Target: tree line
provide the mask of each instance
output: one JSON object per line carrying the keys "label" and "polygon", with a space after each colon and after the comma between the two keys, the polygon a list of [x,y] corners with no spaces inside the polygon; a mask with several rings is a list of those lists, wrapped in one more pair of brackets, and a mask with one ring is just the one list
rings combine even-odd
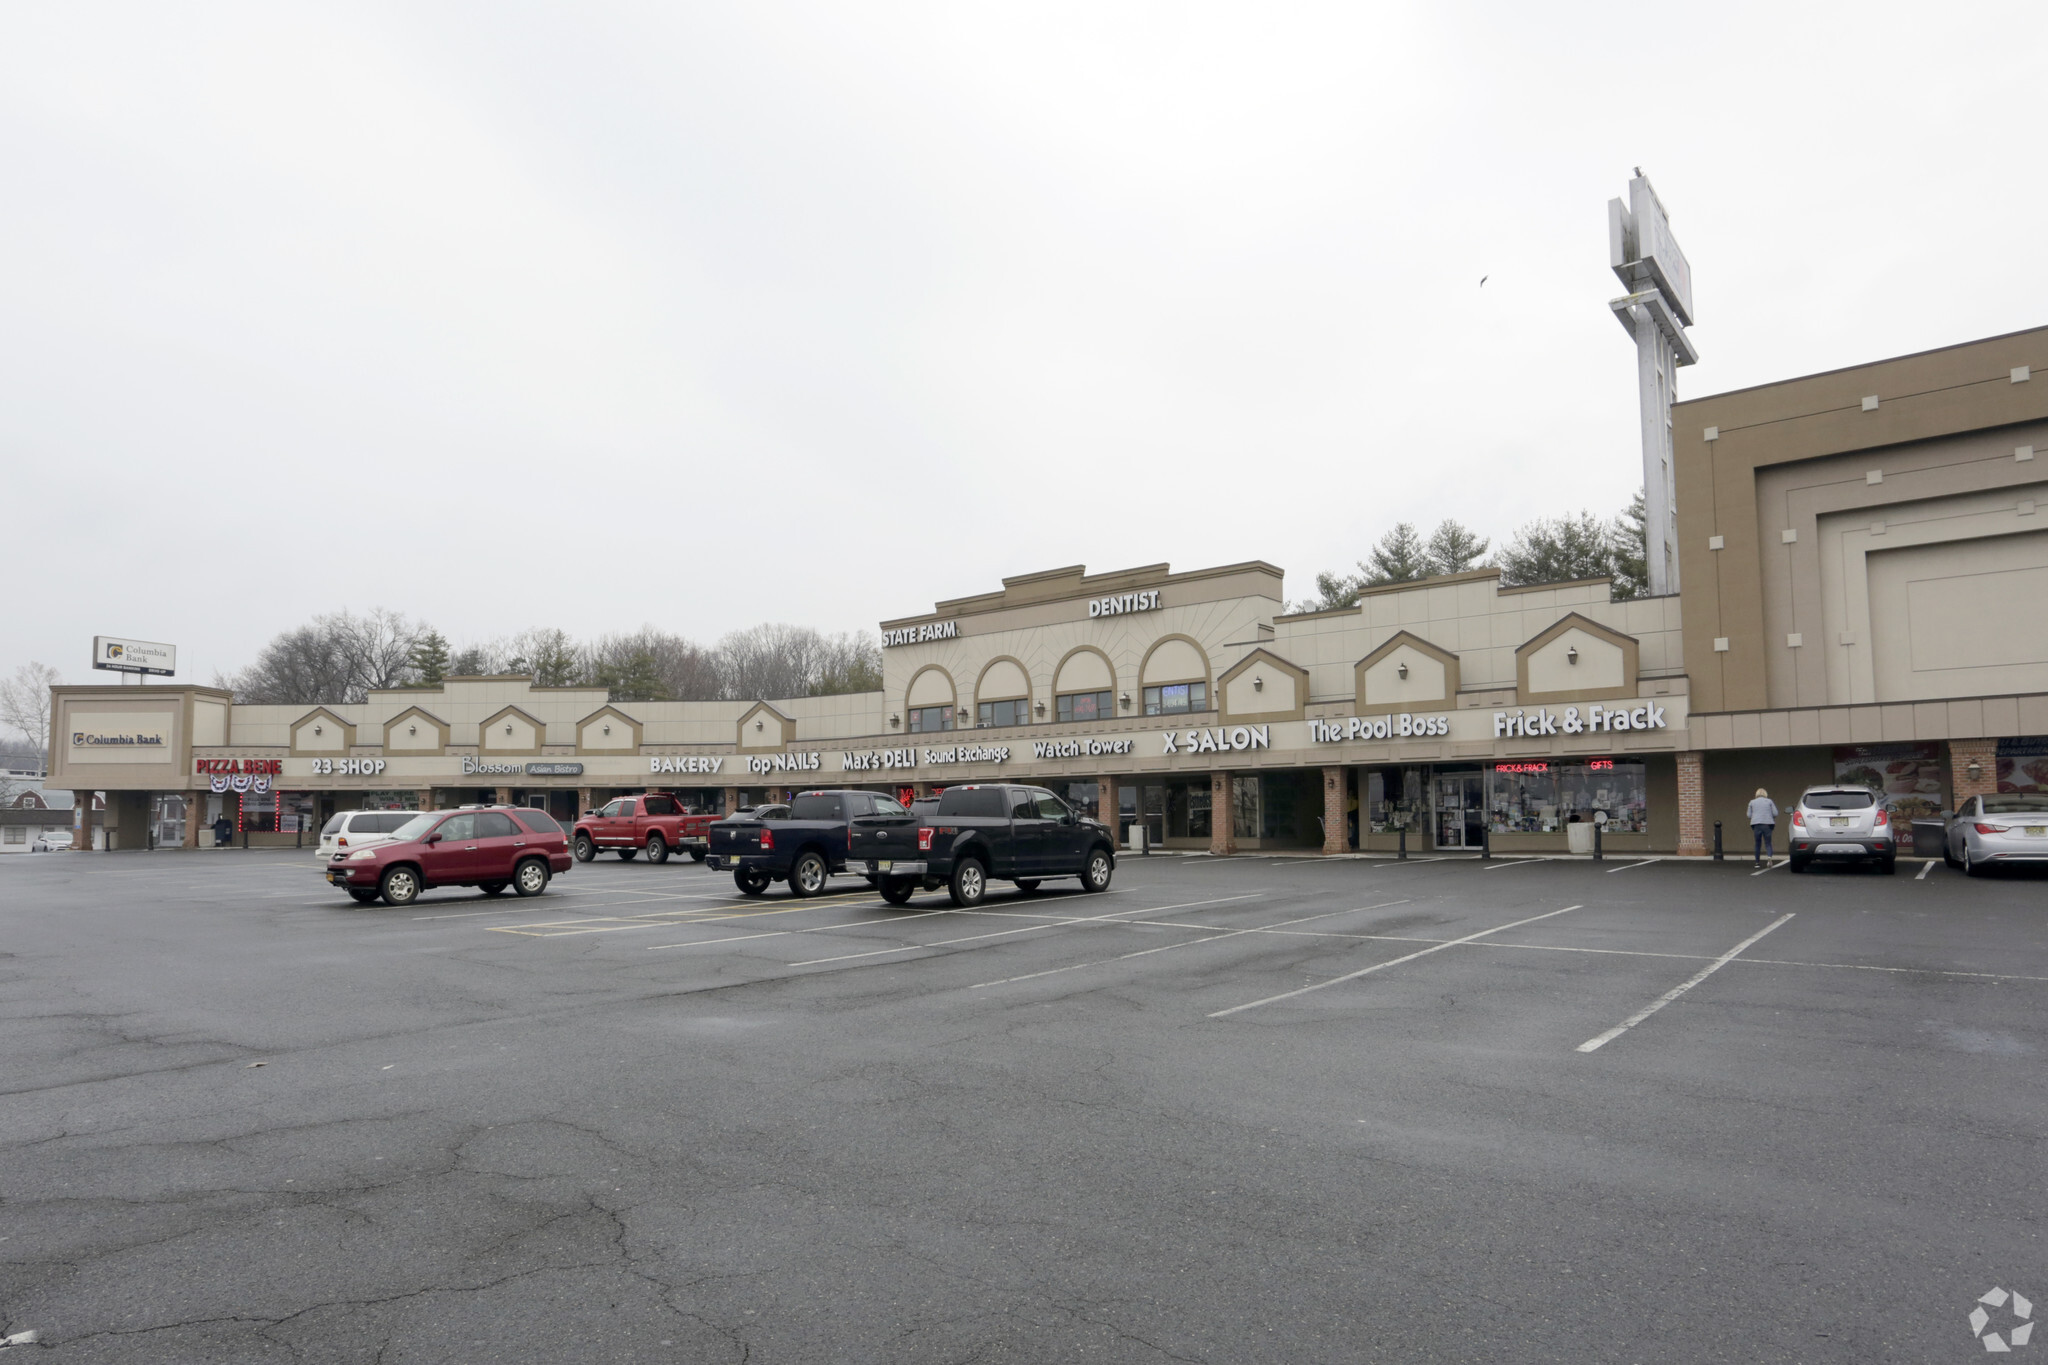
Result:
{"label": "tree line", "polygon": [[528,674],[542,687],[603,686],[616,701],[754,700],[876,691],[882,686],[880,646],[867,632],[830,633],[775,622],[729,633],[710,646],[652,627],[580,641],[558,628],[535,628],[507,637],[455,647],[438,629],[381,607],[359,616],[346,610],[319,616],[272,639],[250,665],[231,675],[216,674],[214,681],[244,703],[309,705],[327,702],[361,702],[371,690],[432,687],[453,676]]}
{"label": "tree line", "polygon": [[1367,588],[1498,566],[1504,586],[1522,586],[1610,576],[1614,600],[1633,598],[1648,592],[1645,497],[1639,490],[1626,510],[1605,521],[1586,511],[1554,518],[1538,518],[1523,526],[1494,557],[1487,557],[1491,542],[1478,537],[1455,520],[1444,520],[1425,538],[1411,522],[1395,523],[1356,565],[1356,572],[1328,571],[1316,575],[1317,597],[1290,604],[1293,611],[1331,610],[1355,605]]}

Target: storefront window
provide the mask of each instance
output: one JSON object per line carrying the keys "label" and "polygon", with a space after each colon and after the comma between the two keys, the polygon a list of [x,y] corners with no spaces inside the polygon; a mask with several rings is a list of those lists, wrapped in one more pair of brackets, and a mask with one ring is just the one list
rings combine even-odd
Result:
{"label": "storefront window", "polygon": [[1028,724],[1028,698],[978,703],[978,728],[1004,727]]}
{"label": "storefront window", "polygon": [[1391,834],[1403,828],[1420,829],[1425,811],[1423,773],[1420,768],[1371,771],[1366,777],[1368,817],[1372,833]]}
{"label": "storefront window", "polygon": [[1091,819],[1100,819],[1099,808],[1099,788],[1097,782],[1087,781],[1064,782],[1054,781],[1045,785],[1079,814]]}
{"label": "storefront window", "polygon": [[1203,682],[1187,683],[1143,688],[1145,714],[1151,716],[1205,711],[1207,707],[1207,684]]}
{"label": "storefront window", "polygon": [[1493,833],[1556,833],[1569,824],[1594,822],[1596,813],[1605,812],[1607,833],[1647,833],[1647,766],[1641,763],[1600,758],[1571,762],[1515,762],[1494,764],[1490,776],[1488,810]]}
{"label": "storefront window", "polygon": [[1113,696],[1110,691],[1063,694],[1057,697],[1058,719],[1062,722],[1088,721],[1111,718],[1114,714]]}
{"label": "storefront window", "polygon": [[1233,836],[1240,839],[1263,837],[1263,798],[1262,785],[1258,776],[1240,776],[1232,783],[1233,801]]}
{"label": "storefront window", "polygon": [[2019,794],[2048,794],[2048,736],[1998,739],[1995,758],[1997,789],[2000,793]]}
{"label": "storefront window", "polygon": [[1882,795],[1895,818],[1906,820],[1937,817],[1943,805],[1943,768],[1937,743],[1923,742],[1846,746],[1834,750],[1836,782],[1866,786]]}
{"label": "storefront window", "polygon": [[954,709],[949,706],[910,708],[908,715],[908,727],[910,733],[927,733],[953,730]]}

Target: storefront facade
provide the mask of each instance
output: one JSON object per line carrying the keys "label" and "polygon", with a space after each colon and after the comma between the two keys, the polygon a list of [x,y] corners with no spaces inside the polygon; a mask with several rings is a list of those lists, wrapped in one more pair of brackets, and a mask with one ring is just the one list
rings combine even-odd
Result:
{"label": "storefront facade", "polygon": [[[542,806],[565,820],[616,795],[661,789],[714,812],[817,786],[857,786],[909,797],[966,781],[1027,780],[1162,847],[1232,852],[1286,850],[1567,851],[1575,825],[1602,822],[1608,848],[1624,851],[1675,847],[1675,760],[1689,733],[1676,599],[1611,603],[1606,580],[1504,590],[1491,570],[1373,591],[1344,611],[1287,615],[1278,568],[1257,561],[1179,574],[1162,565],[1091,577],[1080,566],[1006,580],[1002,590],[883,623],[885,689],[881,693],[740,703],[614,703],[602,689],[541,689],[523,677],[456,678],[432,688],[373,693],[364,703],[290,707],[241,705],[212,688],[55,688],[57,782],[107,791],[146,810],[158,795],[182,797],[184,843],[205,846],[224,815],[238,844],[300,844],[339,809],[441,807],[485,800]],[[117,817],[112,847],[144,842]]]}
{"label": "storefront facade", "polygon": [[1980,792],[2048,790],[2048,473],[2048,365],[2048,329],[2038,329],[1677,404],[1673,410],[1687,667],[1692,684],[1704,830],[1718,820],[1742,835],[1742,805],[1760,785],[1786,806],[1805,784],[1839,779],[1881,786],[1898,815],[1931,817]]}

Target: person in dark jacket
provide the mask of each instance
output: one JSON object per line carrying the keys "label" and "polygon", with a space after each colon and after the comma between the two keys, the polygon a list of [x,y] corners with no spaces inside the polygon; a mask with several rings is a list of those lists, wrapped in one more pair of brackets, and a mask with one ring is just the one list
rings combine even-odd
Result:
{"label": "person in dark jacket", "polygon": [[216,847],[227,847],[232,839],[233,827],[224,814],[217,817],[212,826]]}

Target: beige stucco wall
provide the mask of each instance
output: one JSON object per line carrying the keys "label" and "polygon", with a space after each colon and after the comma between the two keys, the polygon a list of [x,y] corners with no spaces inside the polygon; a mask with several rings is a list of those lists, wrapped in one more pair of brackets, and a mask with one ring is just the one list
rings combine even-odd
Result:
{"label": "beige stucco wall", "polygon": [[229,708],[226,703],[208,698],[195,698],[193,709],[193,726],[192,743],[197,746],[214,746],[225,744],[228,739]]}
{"label": "beige stucco wall", "polygon": [[[1402,644],[1365,671],[1365,703],[1369,705],[1394,704],[1440,704],[1445,701],[1447,669],[1440,660],[1410,645]],[[1400,675],[1404,663],[1409,671],[1406,679]]]}
{"label": "beige stucco wall", "polygon": [[914,679],[906,697],[906,705],[913,707],[951,705],[955,701],[956,691],[952,681],[945,671],[939,668],[931,668],[922,672]]}
{"label": "beige stucco wall", "polygon": [[383,747],[392,752],[403,752],[439,749],[442,743],[439,728],[424,717],[413,717],[392,726]]}
{"label": "beige stucco wall", "polygon": [[1183,639],[1169,639],[1160,642],[1143,662],[1143,685],[1158,685],[1205,680],[1209,675],[1208,662],[1193,644]]}
{"label": "beige stucco wall", "polygon": [[1027,697],[1030,693],[1029,679],[1017,664],[1008,660],[997,660],[986,669],[980,678],[976,693],[976,701],[1004,700]]}
{"label": "beige stucco wall", "polygon": [[[631,750],[635,745],[634,727],[617,718],[609,716],[594,716],[582,725],[578,738],[581,748],[586,751],[597,752]],[[731,742],[729,731],[726,742]],[[611,733],[605,733],[607,725]]]}
{"label": "beige stucco wall", "polygon": [[[1621,647],[1574,626],[1528,655],[1529,687],[1534,692],[1543,693],[1623,688],[1635,681],[1624,676],[1625,656]],[[1570,652],[1576,648],[1577,658],[1574,663]]]}
{"label": "beige stucco wall", "polygon": [[1112,689],[1116,686],[1116,680],[1106,659],[1096,651],[1084,649],[1074,654],[1061,665],[1055,678],[1053,690],[1057,693],[1068,693]]}
{"label": "beige stucco wall", "polygon": [[[1251,668],[1225,683],[1225,708],[1233,718],[1266,714],[1293,712],[1300,704],[1296,680],[1293,675],[1283,670],[1254,664]],[[1256,680],[1263,680],[1263,687],[1255,685]]]}
{"label": "beige stucco wall", "polygon": [[291,741],[293,749],[308,753],[342,753],[347,747],[347,733],[341,725],[325,716],[307,717],[293,728]]}
{"label": "beige stucco wall", "polygon": [[1872,616],[1871,663],[1878,701],[2048,691],[2048,528],[2027,533],[1873,552],[1866,557],[1870,599],[1889,606]]}
{"label": "beige stucco wall", "polygon": [[[534,725],[520,715],[505,715],[497,718],[489,727],[488,731],[479,735],[479,746],[486,751],[500,751],[510,753],[526,753],[539,748],[540,736]],[[511,733],[506,733],[509,726]]]}

